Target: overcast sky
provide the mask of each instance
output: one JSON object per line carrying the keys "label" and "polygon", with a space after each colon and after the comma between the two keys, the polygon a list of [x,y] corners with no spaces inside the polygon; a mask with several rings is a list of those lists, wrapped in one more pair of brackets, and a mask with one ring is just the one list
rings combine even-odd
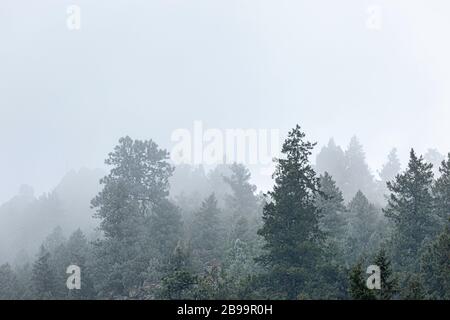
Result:
{"label": "overcast sky", "polygon": [[[370,166],[377,170],[392,147],[397,147],[404,162],[412,145],[424,153],[428,147],[438,148],[442,153],[450,151],[450,2],[445,0],[344,0],[340,1],[260,0],[110,0],[106,1],[70,0],[0,0],[0,203],[15,195],[21,183],[32,185],[38,193],[50,190],[68,170],[82,167],[101,168],[105,157],[122,135],[145,139],[151,138],[170,150],[172,132],[179,128],[192,129],[194,120],[201,120],[207,128],[279,129],[283,133],[299,122],[311,139],[324,145],[332,135],[338,144],[345,145],[355,133],[364,145]],[[73,3],[81,8],[81,30],[68,30],[66,8]],[[271,184],[267,177],[258,177],[256,172],[255,181],[264,188]],[[378,8],[382,18],[371,24],[373,11],[368,8]]]}

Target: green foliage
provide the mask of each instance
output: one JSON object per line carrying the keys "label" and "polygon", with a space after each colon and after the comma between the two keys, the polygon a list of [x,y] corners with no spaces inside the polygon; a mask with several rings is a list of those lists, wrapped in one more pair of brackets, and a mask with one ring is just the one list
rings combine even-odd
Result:
{"label": "green foliage", "polygon": [[316,205],[320,213],[320,218],[319,222],[320,228],[332,242],[335,242],[340,247],[342,247],[347,225],[346,216],[346,208],[344,204],[344,200],[342,194],[332,177],[325,171],[325,174],[320,176],[320,191],[316,199]]}
{"label": "green foliage", "polygon": [[104,238],[99,240],[96,245],[96,273],[97,285],[100,295],[106,297],[129,297],[133,291],[144,285],[147,269],[151,260],[155,256],[162,260],[167,260],[173,250],[181,235],[181,218],[177,208],[167,200],[169,185],[168,180],[173,171],[173,167],[167,162],[168,156],[167,152],[158,148],[157,144],[152,141],[133,140],[128,137],[120,139],[118,144],[105,162],[112,167],[109,174],[100,181],[105,187],[92,201],[92,205],[96,210],[96,217],[101,218],[100,227],[104,234]]}
{"label": "green foliage", "polygon": [[433,187],[434,204],[436,213],[440,218],[443,224],[450,221],[450,152],[446,161],[442,161],[439,171],[440,175],[437,179]]}
{"label": "green foliage", "polygon": [[250,232],[255,230],[250,230],[251,226],[255,225],[258,218],[258,212],[259,206],[257,197],[255,195],[256,187],[250,183],[250,172],[244,165],[235,163],[230,167],[231,173],[230,177],[224,177],[225,182],[230,186],[231,194],[226,197],[226,204],[227,208],[231,214],[231,218],[230,225],[232,226],[231,235],[231,242],[237,239],[244,241],[249,242],[251,237]]}
{"label": "green foliage", "polygon": [[[96,294],[94,287],[94,282],[92,278],[92,268],[90,262],[92,258],[92,249],[86,237],[80,229],[78,229],[71,235],[66,244],[65,248],[66,252],[65,259],[65,266],[75,265],[81,268],[81,290],[70,290],[67,294],[68,299],[93,299]],[[65,279],[68,276],[66,272]]]}
{"label": "green foliage", "polygon": [[192,299],[194,294],[193,289],[197,282],[197,277],[193,275],[189,252],[180,242],[175,249],[169,263],[167,275],[162,278],[161,290],[159,296],[164,299]]}
{"label": "green foliage", "polygon": [[[25,258],[16,259],[13,269],[9,264],[0,265],[0,299],[337,299],[379,300],[402,299],[450,299],[450,157],[441,163],[438,178],[434,181],[432,167],[412,151],[408,167],[399,175],[400,164],[395,149],[388,155],[388,161],[381,170],[377,190],[360,144],[354,137],[345,153],[331,141],[317,156],[317,169],[323,175],[317,176],[309,160],[315,144],[308,142],[297,125],[289,134],[282,148],[282,157],[276,160],[273,190],[264,195],[255,195],[256,189],[250,182],[250,171],[242,164],[220,165],[206,174],[203,168],[183,167],[174,181],[183,182],[187,186],[197,184],[191,194],[175,187],[176,194],[169,198],[169,180],[174,169],[168,162],[168,153],[153,142],[122,138],[106,161],[111,170],[101,181],[102,189],[92,201],[95,216],[100,219],[99,233],[91,243],[79,228],[66,239],[67,224],[62,228],[57,227],[46,238],[34,263]],[[33,206],[40,219],[58,222],[64,213],[56,192],[37,200],[27,192],[17,199],[25,202],[20,210],[13,210],[13,214],[21,214]],[[362,261],[381,267],[381,289],[368,290]],[[70,264],[81,267],[81,290],[66,289],[67,268]],[[386,191],[390,192],[384,218],[374,200]],[[438,153],[428,153],[435,163]],[[39,231],[49,233],[51,229],[47,226]],[[389,179],[386,189],[380,185]],[[21,206],[14,203],[11,210]],[[171,202],[174,197],[178,206]],[[350,200],[346,207],[344,199]]]}
{"label": "green foliage", "polygon": [[349,278],[349,293],[352,299],[357,300],[375,300],[376,298],[373,290],[368,289],[366,285],[365,273],[364,273],[361,260],[354,265],[350,271]]}
{"label": "green foliage", "polygon": [[436,235],[437,227],[437,221],[433,208],[433,198],[431,192],[433,181],[432,165],[425,162],[422,156],[417,157],[413,149],[411,150],[408,167],[404,173],[396,176],[395,180],[387,184],[388,188],[391,193],[388,202],[388,206],[384,211],[386,216],[391,219],[394,225],[394,230],[392,238],[392,245],[393,255],[396,259],[394,261],[399,267],[401,271],[409,271],[414,273],[419,271],[419,261],[422,246]]}
{"label": "green foliage", "polygon": [[433,299],[443,299],[450,300],[450,226],[446,226],[445,230],[439,235],[435,241],[428,245],[421,259],[421,273],[422,271],[427,296]]}
{"label": "green foliage", "polygon": [[349,216],[349,229],[346,242],[345,251],[346,260],[349,264],[353,264],[362,257],[367,257],[373,254],[376,249],[379,245],[380,239],[377,234],[378,220],[379,215],[375,206],[371,204],[365,195],[359,190],[348,206]]}
{"label": "green foliage", "polygon": [[192,229],[192,234],[191,243],[194,249],[194,254],[198,270],[200,271],[204,269],[208,264],[216,262],[220,259],[222,251],[222,245],[220,237],[221,232],[219,222],[220,224],[219,217],[220,211],[217,206],[217,201],[215,195],[213,194],[203,201],[201,208],[195,213]]}
{"label": "green foliage", "polygon": [[320,260],[323,246],[323,235],[319,228],[319,213],[315,205],[315,198],[319,189],[319,181],[309,162],[309,157],[315,144],[305,141],[305,135],[297,125],[289,134],[283,145],[282,151],[284,158],[278,159],[276,170],[274,174],[275,184],[272,192],[268,193],[269,201],[264,208],[263,215],[264,226],[258,232],[265,240],[265,253],[257,259],[267,268],[269,275],[273,280],[273,288],[274,292],[289,299],[295,299],[303,292],[307,293],[315,284],[319,277],[315,277]]}
{"label": "green foliage", "polygon": [[209,300],[226,299],[230,296],[229,289],[226,279],[226,275],[224,271],[220,265],[216,264],[210,264],[207,268],[205,273],[201,275],[198,279],[198,285],[197,289],[195,293],[195,298],[202,300]]}
{"label": "green foliage", "polygon": [[400,298],[404,300],[422,300],[426,298],[423,281],[420,274],[412,273],[406,273],[404,281],[403,279],[402,289],[400,292]]}
{"label": "green foliage", "polygon": [[49,252],[42,246],[37,260],[33,265],[32,276],[32,282],[35,299],[53,299],[57,298],[57,280],[55,271],[52,267],[50,263],[51,256]]}
{"label": "green foliage", "polygon": [[231,177],[224,177],[225,182],[230,186],[232,193],[233,194],[228,197],[227,202],[228,208],[232,211],[235,216],[244,216],[254,214],[257,207],[257,203],[254,194],[257,187],[249,183],[251,176],[250,172],[244,165],[235,163],[230,166],[231,173]]}
{"label": "green foliage", "polygon": [[392,267],[391,266],[391,262],[387,256],[385,249],[381,248],[377,254],[374,260],[374,264],[378,266],[380,269],[381,285],[381,289],[375,291],[375,295],[378,300],[392,300],[397,293],[398,280],[393,273]]}

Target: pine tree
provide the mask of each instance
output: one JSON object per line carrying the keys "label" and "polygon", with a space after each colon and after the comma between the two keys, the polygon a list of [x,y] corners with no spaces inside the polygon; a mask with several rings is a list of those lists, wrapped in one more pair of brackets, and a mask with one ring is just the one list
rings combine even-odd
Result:
{"label": "pine tree", "polygon": [[153,257],[165,261],[174,248],[181,234],[181,218],[177,209],[171,204],[167,198],[169,190],[169,179],[174,169],[168,162],[169,155],[165,150],[159,149],[158,145],[151,140],[147,141],[133,140],[129,137],[120,139],[118,144],[105,162],[112,167],[109,174],[100,181],[104,189],[92,200],[92,205],[96,210],[96,217],[101,219],[100,228],[105,236],[97,242],[95,251],[96,257],[96,270],[95,279],[100,290],[100,295],[104,297],[129,297],[130,292],[144,285],[146,272]]}
{"label": "pine tree", "polygon": [[66,241],[66,237],[64,235],[62,228],[59,226],[55,227],[52,232],[46,238],[43,244],[43,245],[46,249],[49,252],[54,252],[56,249],[62,245],[64,245]]}
{"label": "pine tree", "polygon": [[367,256],[371,255],[374,249],[378,247],[379,241],[376,234],[377,226],[377,210],[374,205],[370,203],[366,196],[359,190],[348,206],[350,230],[348,236],[346,248],[346,260],[351,264],[355,263],[360,258],[363,256]]}
{"label": "pine tree", "polygon": [[376,265],[380,268],[381,285],[381,289],[375,291],[375,295],[378,300],[391,300],[397,292],[397,279],[394,275],[391,267],[391,263],[386,254],[386,252],[382,247],[379,251],[375,258],[374,263]]}
{"label": "pine tree", "polygon": [[71,299],[93,299],[95,296],[95,291],[92,278],[90,262],[91,256],[91,247],[90,247],[86,237],[80,229],[78,229],[70,236],[66,246],[66,268],[70,265],[75,265],[79,267],[81,271],[81,290],[70,290],[67,296]]}
{"label": "pine tree", "polygon": [[352,299],[357,300],[375,300],[376,298],[373,290],[368,289],[366,283],[366,279],[364,278],[364,274],[362,268],[362,261],[358,261],[353,267],[350,271],[349,280],[350,285],[349,286],[349,293]]}
{"label": "pine tree", "polygon": [[196,212],[193,223],[191,243],[196,261],[197,267],[199,271],[205,268],[207,264],[216,262],[220,259],[221,251],[220,235],[221,231],[219,225],[220,221],[219,219],[220,211],[217,206],[217,200],[214,194],[212,194],[202,203],[202,207]]}
{"label": "pine tree", "polygon": [[432,171],[433,170],[433,175],[438,176],[439,174],[439,167],[441,163],[445,160],[445,156],[442,154],[436,149],[428,149],[424,156],[424,160],[429,163],[433,165]]}
{"label": "pine tree", "polygon": [[30,300],[36,298],[34,295],[34,286],[29,284],[33,284],[32,276],[33,278],[32,270],[32,266],[30,263],[26,263],[20,266],[16,266],[15,271],[16,278],[18,282],[18,287],[19,289],[17,293],[17,299],[23,299]]}
{"label": "pine tree", "polygon": [[384,164],[379,174],[382,181],[385,184],[390,181],[394,179],[396,175],[400,172],[401,168],[400,160],[399,159],[397,154],[397,150],[398,149],[394,148],[389,153],[387,162]]}
{"label": "pine tree", "polygon": [[162,280],[161,290],[159,296],[164,299],[191,299],[194,295],[194,286],[197,282],[197,277],[193,273],[188,249],[184,248],[182,244],[179,242],[172,255],[168,267],[167,275]]}
{"label": "pine tree", "polygon": [[426,298],[425,293],[423,282],[420,274],[416,273],[407,273],[400,294],[401,299],[406,300],[422,300]]}
{"label": "pine tree", "polygon": [[0,300],[13,300],[19,298],[20,286],[19,282],[15,273],[9,264],[4,264],[0,266]]}
{"label": "pine tree", "polygon": [[332,177],[326,172],[320,176],[320,192],[316,199],[316,207],[320,210],[321,216],[319,221],[321,230],[333,241],[340,243],[344,236],[347,222],[345,215],[346,210],[342,193],[336,185],[336,184]]}
{"label": "pine tree", "polygon": [[272,289],[280,296],[290,299],[295,299],[303,293],[307,294],[311,292],[311,287],[321,278],[317,273],[317,268],[321,256],[323,243],[323,236],[319,228],[318,218],[319,214],[315,205],[315,200],[319,187],[316,175],[310,164],[309,159],[312,150],[315,144],[305,141],[305,136],[298,124],[289,134],[282,148],[283,158],[277,160],[276,170],[274,174],[275,182],[274,188],[268,195],[270,202],[264,207],[263,216],[264,225],[258,232],[265,240],[265,253],[257,259],[268,269],[268,277],[273,285]]}
{"label": "pine tree", "polygon": [[232,218],[230,224],[232,225],[231,244],[237,239],[247,242],[250,241],[250,225],[256,225],[255,221],[258,216],[258,201],[255,195],[256,187],[250,183],[250,179],[251,175],[249,170],[244,165],[235,163],[230,166],[231,172],[230,177],[224,177],[225,182],[231,187],[231,194],[227,196],[225,202],[228,210],[230,210]]}
{"label": "pine tree", "polygon": [[421,260],[421,272],[423,276],[426,290],[428,296],[434,299],[443,299],[450,300],[450,226],[447,225],[443,232],[426,248]]}
{"label": "pine tree", "polygon": [[226,275],[222,267],[218,264],[210,264],[207,268],[205,273],[198,277],[198,285],[195,291],[195,299],[202,300],[221,300],[228,299],[230,296],[229,287],[227,281]]}
{"label": "pine tree", "polygon": [[341,188],[345,199],[349,199],[356,194],[359,189],[373,201],[374,200],[375,188],[374,180],[369,167],[366,161],[365,154],[362,146],[355,135],[351,140],[347,149],[345,152],[345,178],[343,186]]}
{"label": "pine tree", "polygon": [[431,189],[433,181],[432,165],[425,162],[423,157],[417,157],[413,149],[411,151],[408,167],[404,173],[396,176],[395,180],[387,184],[388,188],[391,193],[388,202],[388,206],[384,211],[386,216],[392,220],[394,227],[393,237],[391,240],[394,259],[401,271],[419,272],[419,265],[420,251],[425,242],[434,237],[436,233],[437,221],[433,212],[433,199],[431,193]]}
{"label": "pine tree", "polygon": [[440,218],[444,222],[450,221],[450,152],[446,161],[442,161],[441,165],[439,169],[440,176],[436,181],[433,187],[434,202],[436,213]]}
{"label": "pine tree", "polygon": [[46,238],[43,245],[50,255],[49,263],[50,267],[54,272],[55,280],[55,285],[53,297],[55,299],[62,299],[66,298],[67,294],[66,280],[67,278],[66,269],[68,265],[66,259],[67,252],[65,246],[67,241],[65,237],[61,227],[57,226]]}
{"label": "pine tree", "polygon": [[33,264],[32,278],[33,290],[34,294],[34,298],[39,299],[55,299],[57,295],[56,290],[57,284],[55,272],[52,268],[50,264],[50,253],[42,246],[41,246],[37,261]]}
{"label": "pine tree", "polygon": [[341,147],[336,145],[335,141],[331,138],[326,146],[324,146],[318,154],[316,158],[316,169],[318,173],[323,174],[327,171],[335,180],[338,186],[343,186],[345,182],[346,164],[345,154]]}
{"label": "pine tree", "polygon": [[250,248],[248,244],[244,242],[239,239],[236,239],[233,247],[230,249],[227,263],[226,274],[227,278],[226,281],[227,285],[230,289],[230,293],[234,296],[231,297],[234,299],[246,298],[241,296],[243,290],[242,286],[244,286],[250,276],[255,273],[256,268],[254,264],[254,259]]}
{"label": "pine tree", "polygon": [[249,216],[254,215],[258,205],[254,192],[256,191],[256,186],[250,183],[251,174],[249,170],[242,164],[233,163],[230,168],[231,172],[230,177],[224,177],[225,182],[230,186],[232,193],[227,198],[226,204],[235,217]]}

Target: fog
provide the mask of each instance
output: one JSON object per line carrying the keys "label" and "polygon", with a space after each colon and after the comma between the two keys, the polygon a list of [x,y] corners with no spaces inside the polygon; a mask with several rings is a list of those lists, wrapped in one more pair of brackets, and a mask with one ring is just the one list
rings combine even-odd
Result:
{"label": "fog", "polygon": [[[122,136],[153,141],[170,152],[175,148],[174,132],[185,129],[195,137],[194,126],[200,122],[205,130],[216,130],[221,134],[228,130],[273,130],[279,133],[279,151],[288,131],[299,123],[310,141],[318,143],[313,151],[312,162],[331,138],[345,151],[354,135],[363,147],[368,165],[375,181],[381,181],[379,173],[391,150],[396,147],[403,170],[406,166],[411,148],[424,155],[431,149],[439,152],[435,164],[439,164],[450,150],[450,43],[448,39],[450,2],[443,0],[416,1],[394,0],[295,1],[291,0],[188,0],[41,1],[1,0],[0,5],[0,202],[1,262],[14,260],[23,248],[33,257],[46,236],[59,224],[67,235],[80,228],[93,238],[98,221],[93,219],[89,201],[102,189],[98,182],[109,170],[104,161]],[[16,208],[14,200],[26,205],[57,193],[66,217],[60,221],[52,217],[43,220],[37,204],[32,210]],[[243,161],[251,170],[251,180],[258,192],[270,190],[274,182],[271,176],[273,167]],[[204,197],[217,186],[198,191],[199,185],[210,186],[213,180],[195,186],[184,178],[173,178],[172,196],[197,191]],[[71,30],[68,25],[70,4],[80,7],[80,30]],[[205,176],[214,171],[215,164],[198,162],[205,166]],[[379,195],[368,196],[370,201],[385,204]],[[22,230],[23,221],[30,219],[26,226],[31,230]]]}

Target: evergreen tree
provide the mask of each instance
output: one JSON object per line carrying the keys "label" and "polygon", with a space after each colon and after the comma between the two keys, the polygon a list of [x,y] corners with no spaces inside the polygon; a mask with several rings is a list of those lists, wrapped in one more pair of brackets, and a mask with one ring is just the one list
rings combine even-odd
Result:
{"label": "evergreen tree", "polygon": [[388,202],[388,206],[384,211],[386,216],[392,220],[394,225],[394,232],[391,240],[392,244],[393,255],[397,259],[393,261],[399,265],[401,271],[419,272],[419,266],[420,250],[426,241],[434,237],[436,233],[436,219],[433,213],[433,199],[431,193],[431,189],[433,181],[432,165],[425,162],[423,157],[417,157],[413,149],[411,151],[408,167],[404,173],[396,176],[395,180],[387,184],[388,188],[391,193]]}
{"label": "evergreen tree", "polygon": [[375,197],[375,186],[373,176],[370,171],[370,169],[366,161],[364,150],[358,139],[354,136],[351,140],[347,149],[345,152],[345,179],[341,189],[345,199],[350,199],[360,190],[365,194],[373,201]]}
{"label": "evergreen tree", "polygon": [[345,234],[347,221],[345,215],[346,210],[342,193],[336,185],[336,184],[332,177],[326,172],[320,176],[320,192],[316,199],[316,207],[320,210],[321,216],[319,222],[321,230],[333,241],[338,242],[342,246],[341,242]]}
{"label": "evergreen tree", "polygon": [[18,286],[19,290],[17,293],[17,299],[24,299],[29,300],[34,298],[34,289],[33,285],[29,286],[33,283],[32,276],[33,276],[32,271],[32,266],[29,262],[25,264],[20,266],[16,266],[15,271],[16,278],[18,282]]}
{"label": "evergreen tree", "polygon": [[441,163],[445,160],[445,156],[442,154],[436,149],[428,149],[424,156],[424,160],[428,163],[432,164],[433,166],[432,171],[433,169],[433,173],[435,176],[439,176],[439,167]]}
{"label": "evergreen tree", "polygon": [[443,299],[450,300],[450,226],[446,226],[445,230],[426,248],[421,260],[421,271],[423,275],[426,291],[428,296],[434,299]]}
{"label": "evergreen tree", "polygon": [[216,197],[220,208],[224,208],[227,196],[231,193],[231,189],[229,184],[225,181],[224,177],[231,177],[231,170],[230,165],[226,163],[226,159],[224,157],[224,164],[219,164],[209,171],[207,175],[209,185],[208,190],[207,196],[212,193],[214,193]]}
{"label": "evergreen tree", "polygon": [[[70,290],[68,294],[68,298],[73,299],[93,299],[96,293],[93,284],[90,262],[91,256],[91,248],[86,237],[80,229],[77,229],[70,237],[66,245],[66,268],[70,265],[75,265],[81,268],[81,290]],[[65,277],[68,277],[67,273]]]}
{"label": "evergreen tree", "polygon": [[342,187],[345,183],[346,163],[345,154],[341,147],[336,145],[335,141],[331,138],[326,146],[324,146],[318,154],[316,158],[316,169],[318,173],[323,174],[327,171],[335,180],[338,186]]}
{"label": "evergreen tree", "polygon": [[379,174],[382,182],[384,184],[394,179],[399,172],[400,174],[401,166],[400,161],[397,154],[397,150],[398,149],[394,148],[389,153],[387,162],[384,164]]}
{"label": "evergreen tree", "polygon": [[424,288],[423,281],[420,274],[416,273],[407,273],[400,293],[401,295],[401,299],[406,300],[421,300],[425,299],[425,293]]}
{"label": "evergreen tree", "polygon": [[[173,171],[173,167],[167,162],[168,154],[165,150],[159,149],[157,144],[152,141],[133,140],[129,137],[119,139],[119,144],[109,156],[105,163],[112,166],[110,173],[102,179],[103,189],[92,201],[92,205],[96,210],[96,217],[101,218],[100,227],[105,236],[97,242],[95,251],[97,263],[95,277],[101,297],[129,297],[131,291],[135,290],[144,284],[146,271],[152,258],[165,259],[170,255],[181,234],[181,218],[177,210],[167,199],[169,187],[168,180]],[[161,231],[153,234],[152,231]]]}
{"label": "evergreen tree", "polygon": [[226,205],[232,212],[235,217],[247,217],[255,214],[258,206],[256,197],[255,196],[256,186],[250,183],[251,174],[249,170],[242,164],[233,163],[230,167],[231,173],[230,177],[224,177],[225,182],[230,186],[232,192],[227,198]]}
{"label": "evergreen tree", "polygon": [[244,165],[235,163],[230,166],[231,173],[230,177],[224,177],[225,182],[231,187],[231,194],[226,197],[226,204],[227,208],[231,213],[231,222],[232,228],[231,241],[233,244],[236,239],[248,242],[250,239],[250,225],[255,225],[256,223],[258,207],[258,201],[255,195],[256,187],[250,183],[250,179],[251,175],[249,170]]}
{"label": "evergreen tree", "polygon": [[349,293],[352,299],[357,300],[375,300],[376,298],[373,290],[368,289],[366,284],[366,280],[364,276],[365,275],[362,268],[362,261],[358,261],[353,267],[350,271],[349,280]]}
{"label": "evergreen tree", "polygon": [[49,262],[50,268],[54,271],[55,281],[54,294],[53,299],[62,299],[66,298],[67,294],[66,280],[67,278],[66,269],[68,265],[66,259],[67,252],[65,247],[66,243],[66,239],[64,235],[61,227],[57,226],[46,238],[43,245],[47,251],[50,255]]}
{"label": "evergreen tree", "polygon": [[244,288],[250,276],[256,273],[257,269],[255,265],[253,254],[248,244],[238,239],[236,239],[234,244],[229,253],[228,261],[226,271],[226,282],[233,299],[247,298],[242,296],[246,288]]}
{"label": "evergreen tree", "polygon": [[377,210],[374,205],[372,205],[364,194],[359,190],[348,206],[350,229],[348,236],[346,248],[346,260],[351,264],[355,263],[360,258],[363,256],[370,256],[376,247],[377,249],[379,242],[376,232],[377,228]]}
{"label": "evergreen tree", "polygon": [[52,268],[50,264],[50,253],[42,246],[41,246],[37,261],[33,264],[32,278],[32,282],[34,294],[34,298],[39,299],[55,299],[57,295],[56,290],[57,284],[55,272]]}
{"label": "evergreen tree", "polygon": [[46,238],[43,244],[43,245],[46,249],[50,253],[55,251],[60,246],[65,244],[66,240],[62,229],[59,225],[53,229],[53,231]]}
{"label": "evergreen tree", "polygon": [[198,277],[198,285],[195,291],[195,298],[201,300],[222,300],[230,298],[230,291],[228,286],[227,279],[226,275],[222,267],[218,264],[213,263],[208,266],[205,273]]}
{"label": "evergreen tree", "polygon": [[375,291],[375,295],[378,300],[391,300],[397,292],[397,279],[394,275],[391,267],[391,263],[386,254],[386,251],[383,249],[381,249],[376,256],[374,262],[380,269],[381,285],[381,289]]}
{"label": "evergreen tree", "polygon": [[193,223],[191,243],[196,261],[198,271],[202,270],[206,265],[211,263],[216,262],[220,259],[221,251],[220,235],[219,218],[220,211],[217,206],[217,200],[214,194],[212,194],[202,203],[202,207],[196,212]]}
{"label": "evergreen tree", "polygon": [[167,275],[162,280],[162,285],[160,295],[161,298],[166,299],[191,299],[194,295],[194,286],[197,282],[197,277],[193,275],[190,257],[188,250],[179,243],[172,254],[169,264]]}
{"label": "evergreen tree", "polygon": [[274,190],[268,193],[270,200],[264,208],[263,215],[264,224],[258,233],[265,238],[265,253],[257,259],[268,269],[268,278],[272,283],[272,289],[277,295],[290,299],[295,299],[303,293],[307,294],[311,292],[311,288],[320,278],[317,272],[323,244],[323,236],[319,228],[318,218],[319,214],[315,205],[315,198],[319,189],[318,180],[309,162],[311,151],[315,144],[305,141],[305,136],[298,124],[289,134],[282,148],[283,158],[277,160],[276,170],[274,174],[275,181]]}
{"label": "evergreen tree", "polygon": [[9,264],[4,264],[0,266],[0,300],[13,300],[19,298],[20,289],[20,285],[16,275]]}
{"label": "evergreen tree", "polygon": [[433,187],[433,193],[436,213],[440,218],[443,222],[450,221],[450,154],[449,152],[447,160],[442,162],[439,169],[440,175],[436,181]]}

